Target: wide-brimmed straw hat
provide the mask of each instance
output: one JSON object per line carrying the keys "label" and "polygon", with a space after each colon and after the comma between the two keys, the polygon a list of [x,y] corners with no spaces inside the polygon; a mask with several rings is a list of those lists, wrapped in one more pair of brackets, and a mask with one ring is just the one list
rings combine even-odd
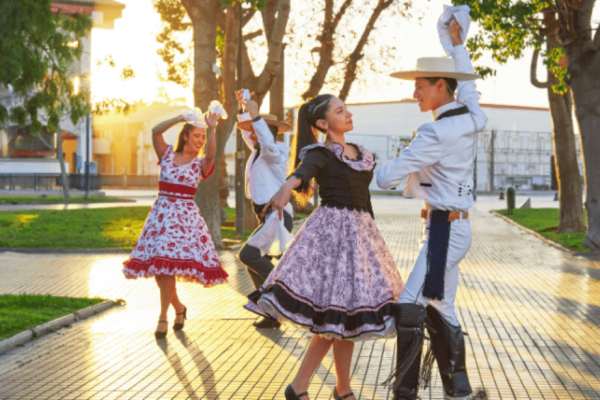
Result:
{"label": "wide-brimmed straw hat", "polygon": [[[280,134],[291,130],[292,126],[289,123],[277,121],[277,116],[270,114],[259,114],[265,121],[269,125],[274,126],[278,128],[278,134]],[[237,127],[241,130],[248,131],[253,131],[252,120],[248,120],[237,123]]]}
{"label": "wide-brimmed straw hat", "polygon": [[395,78],[407,80],[414,80],[417,78],[431,78],[435,77],[446,78],[452,78],[458,81],[467,81],[481,78],[481,76],[477,74],[466,73],[462,72],[456,72],[455,63],[452,58],[444,57],[426,57],[422,58],[418,58],[416,64],[416,70],[402,71],[395,72],[389,75]]}

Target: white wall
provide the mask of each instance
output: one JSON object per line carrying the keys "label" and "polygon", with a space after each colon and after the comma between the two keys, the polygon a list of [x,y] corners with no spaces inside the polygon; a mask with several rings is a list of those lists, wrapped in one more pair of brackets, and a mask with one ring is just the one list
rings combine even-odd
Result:
{"label": "white wall", "polygon": [[[51,160],[42,160],[20,159],[0,159],[0,174],[18,173],[29,174],[39,173],[42,174],[60,174],[60,166],[59,161],[55,159]],[[65,167],[68,172],[69,170],[69,163],[65,161]]]}
{"label": "white wall", "polygon": [[[550,156],[552,152],[552,123],[548,109],[528,107],[481,104],[482,108],[488,117],[488,123],[485,131],[479,134],[478,149],[477,182],[478,190],[489,190],[490,144],[490,130],[496,130],[495,171],[494,186],[502,186],[512,176],[527,175],[530,183],[543,181],[548,184],[550,177]],[[398,138],[409,139],[420,125],[432,121],[432,112],[420,112],[417,103],[411,99],[394,102],[348,104],[348,109],[353,115],[354,130],[346,134],[347,141],[361,144],[377,155],[377,170],[395,157]],[[235,150],[235,132],[226,143],[225,154],[232,154]],[[233,162],[228,167],[228,174],[234,174]],[[508,144],[502,141],[507,137],[512,137]],[[371,189],[377,189],[376,183],[372,182]]]}

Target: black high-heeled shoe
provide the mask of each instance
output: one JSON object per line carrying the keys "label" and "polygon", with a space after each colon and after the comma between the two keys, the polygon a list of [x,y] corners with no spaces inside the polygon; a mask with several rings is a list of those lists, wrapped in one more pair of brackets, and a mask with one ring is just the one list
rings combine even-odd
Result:
{"label": "black high-heeled shoe", "polygon": [[339,396],[335,387],[334,388],[333,394],[334,400],[343,400],[348,398],[354,396],[353,392],[351,392],[345,395],[341,396]]}
{"label": "black high-heeled shoe", "polygon": [[284,393],[285,395],[286,400],[301,400],[301,397],[306,396],[308,396],[308,392],[304,392],[299,394],[296,394],[290,384],[286,388]]}
{"label": "black high-heeled shoe", "polygon": [[[167,326],[167,330],[163,331],[158,331],[157,329],[154,334],[156,339],[163,339],[165,338],[167,333],[168,328]],[[168,321],[166,320],[160,320],[157,322],[162,323],[167,323],[168,325]]]}
{"label": "black high-heeled shoe", "polygon": [[[183,329],[185,321],[184,323],[174,323],[173,328],[173,330],[178,331]],[[184,322],[187,318],[187,309],[184,305],[184,310],[180,313],[176,313],[176,315],[183,315]]]}

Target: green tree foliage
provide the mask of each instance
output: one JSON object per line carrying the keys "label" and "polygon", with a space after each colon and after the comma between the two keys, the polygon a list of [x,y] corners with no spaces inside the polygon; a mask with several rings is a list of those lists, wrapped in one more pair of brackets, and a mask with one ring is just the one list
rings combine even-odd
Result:
{"label": "green tree foliage", "polygon": [[[0,103],[0,127],[4,126],[9,120],[24,127],[29,121],[31,134],[37,135],[42,132],[43,121],[50,133],[58,128],[60,116],[68,112],[73,123],[89,113],[89,106],[84,92],[75,93],[73,85],[68,76],[68,70],[74,60],[80,58],[83,48],[79,39],[87,35],[92,25],[90,18],[86,14],[68,15],[52,11],[51,0],[1,0],[0,8],[0,86],[11,87],[17,97],[21,97],[24,101],[9,109]],[[45,115],[39,115],[39,110],[43,110]]]}
{"label": "green tree foliage", "polygon": [[[481,0],[453,0],[454,5],[468,4],[471,8],[471,16],[473,20],[479,23],[482,29],[474,36],[467,41],[467,48],[471,53],[474,61],[478,60],[483,54],[489,52],[494,60],[500,64],[504,64],[511,58],[521,58],[525,49],[530,48],[540,48],[549,41],[542,19],[544,11],[549,9],[554,10],[558,8],[554,1],[545,1]],[[568,70],[559,64],[564,52],[564,48],[560,46],[542,53],[545,66],[554,73],[559,82],[552,87],[556,93],[565,93],[568,87],[564,80],[568,78]],[[495,70],[488,67],[476,67],[476,71],[483,76],[495,75]]]}

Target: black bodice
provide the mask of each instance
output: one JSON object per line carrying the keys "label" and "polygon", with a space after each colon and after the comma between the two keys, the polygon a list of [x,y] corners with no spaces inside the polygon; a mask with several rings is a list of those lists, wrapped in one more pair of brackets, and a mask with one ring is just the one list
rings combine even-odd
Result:
{"label": "black bodice", "polygon": [[[314,177],[319,185],[318,190],[322,206],[341,208],[353,210],[368,211],[374,219],[370,196],[369,185],[373,177],[373,169],[367,170],[356,170],[342,160],[332,151],[324,147],[316,147],[309,150],[302,161],[292,175],[302,180],[302,184],[297,190],[306,190],[310,181]],[[361,162],[363,156],[359,149],[357,162]]]}

